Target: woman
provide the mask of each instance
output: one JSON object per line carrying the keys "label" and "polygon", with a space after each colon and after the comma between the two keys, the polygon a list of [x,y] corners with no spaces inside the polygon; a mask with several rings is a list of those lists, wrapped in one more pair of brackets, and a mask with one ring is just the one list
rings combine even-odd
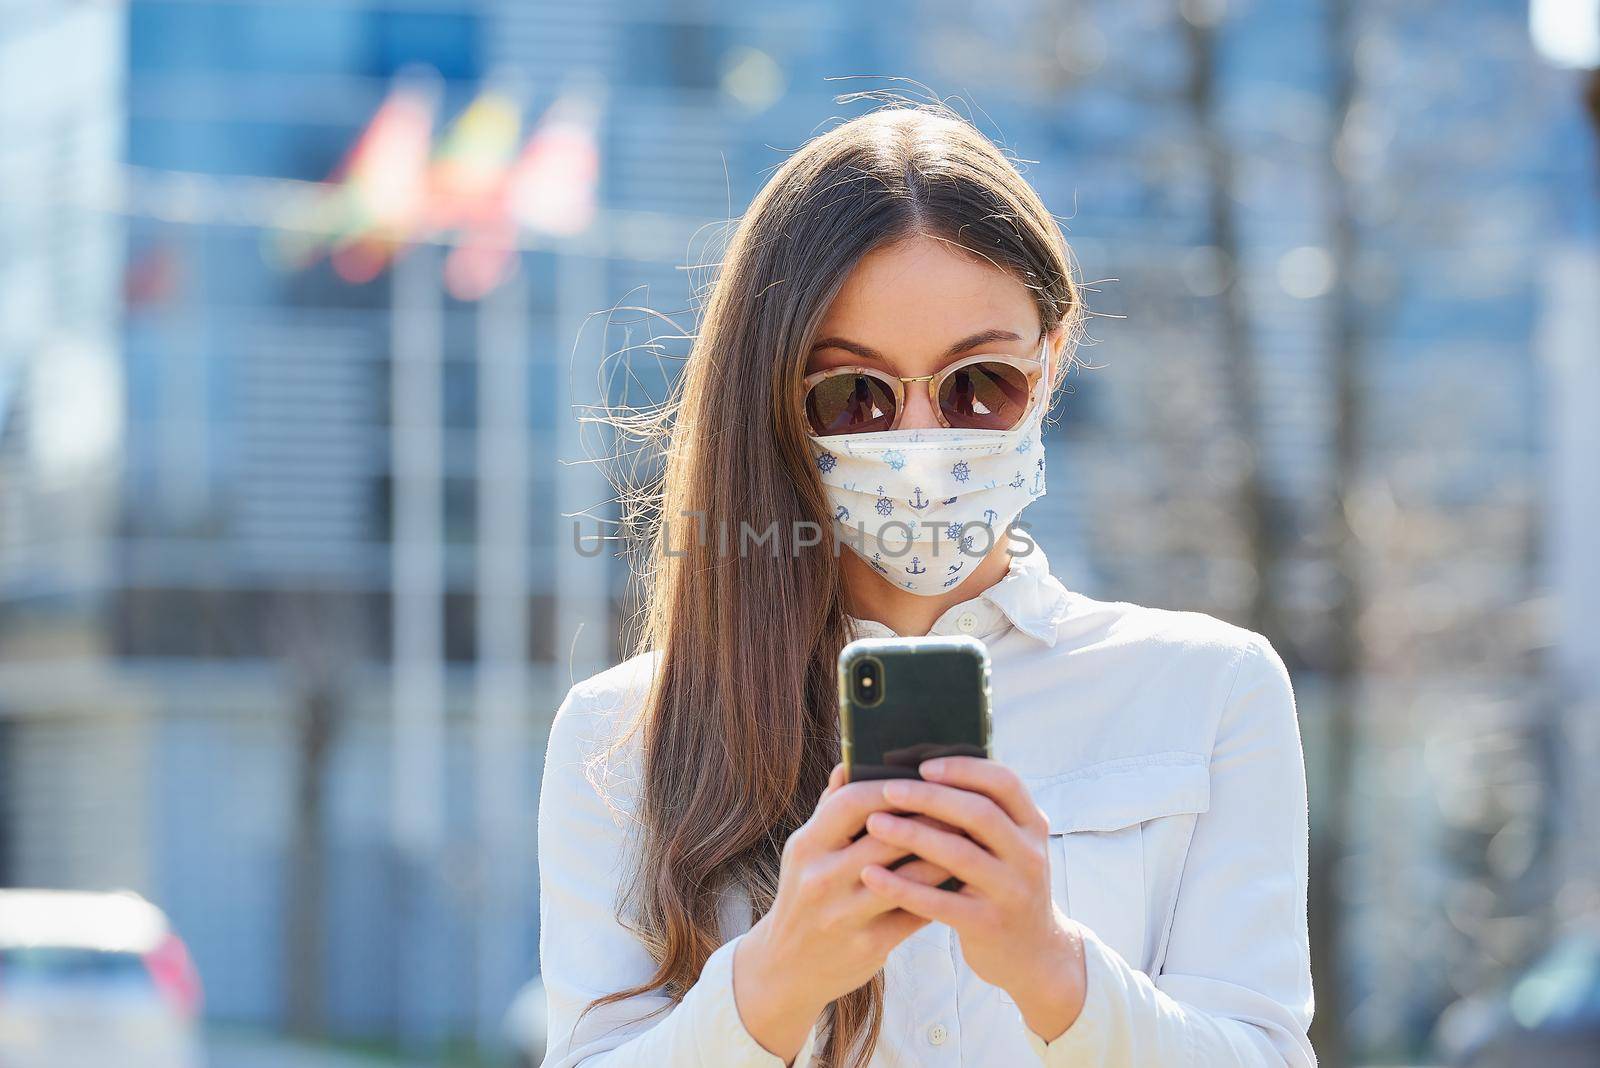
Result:
{"label": "woman", "polygon": [[[815,138],[777,169],[733,234],[681,380],[660,496],[650,502],[652,574],[637,655],[571,688],[552,725],[539,810],[541,960],[549,998],[549,1066],[681,1068],[719,1066],[1314,1065],[1306,1033],[1313,1010],[1306,915],[1307,821],[1304,771],[1293,696],[1284,664],[1262,636],[1206,615],[1089,599],[1052,577],[1043,553],[1007,525],[1044,487],[1040,421],[1069,364],[1084,313],[1059,227],[1009,161],[969,124],[939,107],[884,107]],[[852,636],[970,634],[985,642],[993,662],[993,759],[958,757],[922,765],[923,781],[844,783],[839,764],[835,656]]]}

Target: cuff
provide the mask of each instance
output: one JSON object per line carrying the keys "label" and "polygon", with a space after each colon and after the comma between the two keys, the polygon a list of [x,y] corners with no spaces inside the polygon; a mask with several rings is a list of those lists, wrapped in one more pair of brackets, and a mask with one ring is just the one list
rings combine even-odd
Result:
{"label": "cuff", "polygon": [[704,998],[695,1008],[697,1043],[702,1064],[734,1068],[807,1068],[816,1039],[818,1026],[814,1024],[795,1060],[790,1062],[762,1047],[749,1032],[738,1012],[733,980],[733,958],[742,934],[716,949],[707,960],[699,979],[685,1001],[703,990]]}
{"label": "cuff", "polygon": [[1115,968],[1108,955],[1113,952],[1086,926],[1080,925],[1086,975],[1085,998],[1078,1017],[1058,1037],[1048,1042],[1023,1024],[1030,1045],[1043,1064],[1054,1066],[1100,1063],[1099,1052],[1104,1044],[1104,1030],[1111,1003],[1111,991],[1115,978]]}

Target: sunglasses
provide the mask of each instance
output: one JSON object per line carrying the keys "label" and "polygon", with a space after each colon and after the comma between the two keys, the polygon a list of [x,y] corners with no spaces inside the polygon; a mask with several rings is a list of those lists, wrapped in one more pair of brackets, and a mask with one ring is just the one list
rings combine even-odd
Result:
{"label": "sunglasses", "polygon": [[1044,365],[1040,360],[1001,354],[979,354],[963,358],[930,375],[903,377],[865,366],[842,366],[805,375],[800,390],[802,410],[812,435],[821,436],[862,433],[898,429],[906,407],[906,383],[924,382],[940,425],[953,429],[1012,430],[1023,421],[1042,380]]}

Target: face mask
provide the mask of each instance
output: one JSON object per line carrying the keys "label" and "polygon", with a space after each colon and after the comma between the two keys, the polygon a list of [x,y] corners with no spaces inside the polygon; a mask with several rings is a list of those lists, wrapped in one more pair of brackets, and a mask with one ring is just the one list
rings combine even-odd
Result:
{"label": "face mask", "polygon": [[813,456],[833,513],[834,535],[863,557],[886,581],[920,596],[935,596],[955,588],[973,572],[1027,504],[1045,494],[1044,451],[1040,433],[1049,390],[1049,342],[1042,346],[1045,385],[1019,426],[1008,430],[958,429],[940,427],[810,437]]}

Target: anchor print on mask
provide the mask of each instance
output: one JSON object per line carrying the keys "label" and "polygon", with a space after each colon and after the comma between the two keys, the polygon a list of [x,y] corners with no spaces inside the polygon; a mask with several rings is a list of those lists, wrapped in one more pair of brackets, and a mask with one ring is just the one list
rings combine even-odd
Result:
{"label": "anchor print on mask", "polygon": [[907,500],[908,506],[915,510],[921,510],[925,508],[932,502],[924,497],[920,486],[915,488],[913,498]]}
{"label": "anchor print on mask", "polygon": [[841,522],[847,522],[850,517],[850,511],[845,505],[839,505],[834,514],[834,520]]}
{"label": "anchor print on mask", "polygon": [[1030,492],[1034,494],[1039,494],[1043,492],[1044,484],[1044,460],[1042,456],[1038,461],[1036,474]]}
{"label": "anchor print on mask", "polygon": [[882,455],[883,462],[893,470],[898,471],[904,468],[906,462],[904,454],[897,450],[891,450]]}
{"label": "anchor print on mask", "polygon": [[1031,449],[1032,443],[1031,435],[1022,438],[1015,448],[1016,453],[1026,453]]}
{"label": "anchor print on mask", "polygon": [[910,564],[904,569],[908,574],[915,575],[919,575],[926,572],[926,568],[921,562],[919,557],[913,556]]}
{"label": "anchor print on mask", "polygon": [[1014,477],[1008,484],[1013,488],[1019,488],[1023,486],[1025,481],[1020,470],[1016,472]]}

